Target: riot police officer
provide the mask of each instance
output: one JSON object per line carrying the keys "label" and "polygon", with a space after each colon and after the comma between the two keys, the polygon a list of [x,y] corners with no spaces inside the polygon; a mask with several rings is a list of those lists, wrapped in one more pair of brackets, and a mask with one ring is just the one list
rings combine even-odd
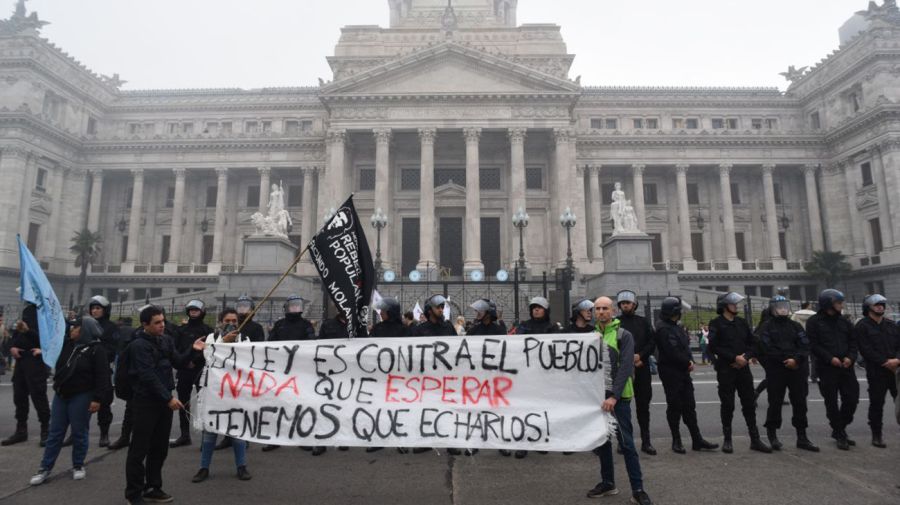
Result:
{"label": "riot police officer", "polygon": [[704,440],[699,429],[691,374],[695,368],[690,345],[690,336],[678,323],[682,315],[683,303],[680,298],[668,297],[663,300],[660,310],[661,319],[657,322],[654,337],[659,353],[658,372],[663,385],[667,403],[667,419],[673,438],[672,451],[679,454],[686,454],[681,438],[679,425],[682,420],[688,428],[692,439],[692,449],[696,451],[717,449],[718,445]]}
{"label": "riot police officer", "polygon": [[447,301],[444,296],[438,294],[432,296],[425,301],[423,310],[426,320],[415,327],[413,331],[415,336],[428,336],[432,337],[445,336],[458,336],[452,325],[452,324],[444,319],[444,308]]}
{"label": "riot police officer", "polygon": [[10,352],[16,360],[16,366],[13,375],[13,399],[15,407],[16,430],[11,436],[3,440],[0,445],[6,446],[26,441],[28,437],[27,425],[29,410],[29,397],[34,405],[40,424],[40,447],[46,444],[49,429],[50,409],[46,391],[47,387],[48,369],[42,360],[36,306],[27,302],[25,307],[12,335]]}
{"label": "riot police officer", "polygon": [[837,442],[838,449],[849,450],[850,445],[856,445],[848,436],[846,429],[852,422],[859,400],[859,384],[855,374],[854,365],[857,358],[857,344],[853,332],[852,324],[842,316],[844,296],[840,291],[833,289],[826,289],[819,294],[819,311],[808,319],[806,329],[812,352],[816,356],[819,367],[819,388],[825,403],[827,416],[832,429],[832,436]]}
{"label": "riot police officer", "polygon": [[716,310],[719,316],[709,322],[709,335],[708,352],[713,359],[718,385],[718,393],[720,401],[720,413],[724,438],[722,449],[725,453],[733,453],[732,432],[732,422],[735,406],[735,392],[739,396],[743,415],[746,423],[751,441],[750,449],[769,454],[773,450],[761,440],[756,419],[756,398],[752,373],[749,366],[756,353],[753,334],[746,320],[738,316],[739,312],[738,305],[746,298],[734,291],[718,296]]}
{"label": "riot police officer", "polygon": [[[199,358],[187,363],[187,367],[176,370],[176,389],[179,401],[185,406],[179,410],[179,418],[180,436],[169,444],[171,448],[175,448],[191,444],[190,425],[189,414],[191,410],[191,395],[203,366],[203,361]],[[187,352],[198,338],[205,337],[214,332],[213,328],[204,323],[206,313],[204,301],[194,299],[189,301],[185,307],[185,313],[189,320],[175,330],[175,347],[178,352]]]}
{"label": "riot police officer", "polygon": [[395,298],[385,297],[375,304],[374,309],[379,312],[381,321],[374,326],[370,336],[376,338],[401,337],[406,337],[410,335],[409,328],[401,321],[401,305]]}
{"label": "riot police officer", "polygon": [[649,408],[652,398],[652,375],[650,371],[650,359],[656,349],[654,338],[654,330],[649,320],[636,314],[639,304],[636,293],[630,290],[622,290],[617,295],[617,303],[620,313],[618,317],[622,328],[627,330],[633,335],[635,344],[634,367],[634,394],[637,418],[641,434],[641,451],[649,455],[656,455],[657,451],[652,444],[649,430],[650,422],[650,415]]}
{"label": "riot police officer", "polygon": [[790,318],[790,303],[784,296],[778,295],[770,299],[769,308],[770,317],[757,328],[756,335],[758,350],[758,358],[766,373],[768,408],[765,424],[769,441],[773,450],[781,450],[783,446],[777,436],[777,430],[781,428],[783,401],[786,389],[788,390],[792,411],[792,425],[796,428],[798,449],[816,452],[820,450],[807,438],[807,403],[808,387],[807,378],[809,343],[803,326]]}
{"label": "riot police officer", "polygon": [[269,336],[269,341],[312,340],[316,338],[315,330],[310,322],[303,317],[305,302],[299,295],[292,294],[286,300],[283,306],[284,312],[284,317],[275,322]]}
{"label": "riot police officer", "polygon": [[515,334],[521,335],[530,334],[551,334],[557,332],[557,326],[550,321],[550,305],[548,300],[543,297],[533,297],[529,303],[529,309],[530,319],[521,323],[515,330]]}
{"label": "riot police officer", "polygon": [[235,306],[238,316],[238,324],[243,326],[241,333],[248,338],[252,342],[260,342],[265,341],[265,332],[263,326],[249,318],[255,308],[255,304],[252,298],[244,294],[237,298]]}
{"label": "riot police officer", "polygon": [[883,408],[886,394],[890,393],[896,400],[897,394],[895,375],[900,364],[900,330],[894,321],[885,317],[887,299],[878,293],[865,298],[863,302],[863,318],[855,325],[854,332],[860,352],[864,358],[868,385],[869,400],[868,419],[872,434],[872,445],[879,448],[885,448],[882,431]]}
{"label": "riot police officer", "polygon": [[[99,323],[103,331],[99,339],[104,349],[111,368],[118,349],[118,342],[119,338],[117,325],[110,320],[111,304],[108,299],[102,296],[95,296],[90,299],[88,306],[89,315]],[[100,431],[99,447],[105,447],[109,446],[109,430],[113,419],[113,415],[110,408],[113,400],[112,387],[104,389],[106,395],[97,414],[97,420]],[[67,445],[71,438],[70,434],[63,445]]]}
{"label": "riot police officer", "polygon": [[594,302],[588,299],[581,299],[574,304],[571,308],[570,324],[566,328],[566,333],[587,333],[596,331],[594,320]]}
{"label": "riot police officer", "polygon": [[349,338],[347,326],[348,321],[345,317],[343,312],[339,311],[333,318],[323,320],[319,332],[318,338],[323,340],[330,339],[345,339]]}
{"label": "riot police officer", "polygon": [[478,299],[470,307],[476,311],[474,325],[466,333],[467,336],[490,335],[506,335],[505,331],[497,322],[498,317],[496,304],[492,301],[488,299]]}

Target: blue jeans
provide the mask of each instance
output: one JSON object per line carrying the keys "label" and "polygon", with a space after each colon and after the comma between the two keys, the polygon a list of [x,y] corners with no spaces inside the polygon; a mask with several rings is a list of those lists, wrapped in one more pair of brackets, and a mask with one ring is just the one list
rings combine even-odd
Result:
{"label": "blue jeans", "polygon": [[[635,447],[633,437],[633,429],[631,417],[631,399],[619,399],[614,408],[614,414],[618,427],[618,432],[633,493],[643,490],[642,474],[638,454]],[[602,482],[615,485],[612,439],[600,447],[598,453],[600,461]]]}
{"label": "blue jeans", "polygon": [[[217,434],[203,431],[202,435],[201,452],[201,468],[209,469],[217,438]],[[234,454],[235,462],[236,467],[246,466],[246,456],[247,442],[239,439],[232,439],[232,446]]]}
{"label": "blue jeans", "polygon": [[88,410],[92,399],[92,392],[85,392],[64,400],[59,395],[55,395],[52,403],[50,423],[48,437],[40,467],[47,470],[52,469],[60,452],[67,428],[71,427],[72,441],[72,462],[74,467],[83,466],[89,448],[89,423],[91,414]]}

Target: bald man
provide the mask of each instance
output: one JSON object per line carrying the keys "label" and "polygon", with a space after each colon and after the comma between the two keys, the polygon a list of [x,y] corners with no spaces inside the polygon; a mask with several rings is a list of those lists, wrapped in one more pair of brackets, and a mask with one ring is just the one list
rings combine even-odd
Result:
{"label": "bald man", "polygon": [[[633,430],[631,418],[631,400],[633,396],[632,376],[634,369],[634,340],[632,334],[620,326],[620,322],[613,317],[615,313],[613,299],[601,296],[594,301],[596,328],[607,348],[610,366],[610,382],[607,387],[605,400],[601,408],[615,417],[620,435],[621,446],[632,491],[632,503],[643,505],[652,505],[651,500],[643,488],[642,475],[639,459],[633,440]],[[600,459],[601,473],[601,482],[586,494],[589,498],[608,496],[618,494],[614,478],[614,467],[612,451],[612,436],[608,441],[596,451]]]}

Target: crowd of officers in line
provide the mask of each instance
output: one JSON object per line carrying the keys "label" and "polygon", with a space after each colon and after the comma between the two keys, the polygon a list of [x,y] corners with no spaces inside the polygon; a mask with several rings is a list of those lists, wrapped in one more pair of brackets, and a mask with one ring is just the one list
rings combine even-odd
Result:
{"label": "crowd of officers in line", "polygon": [[[162,491],[161,470],[168,448],[191,445],[190,410],[192,392],[199,387],[203,366],[202,347],[211,342],[312,340],[347,338],[347,321],[340,315],[323,321],[317,335],[314,325],[303,317],[304,299],[292,294],[284,303],[284,317],[275,323],[266,339],[264,328],[252,320],[254,301],[245,295],[237,299],[235,308],[220,311],[218,330],[205,324],[206,306],[198,299],[186,304],[183,324],[176,327],[159,307],[147,306],[141,312],[139,329],[120,328],[110,320],[111,303],[100,295],[90,299],[86,315],[72,319],[53,379],[55,395],[51,412],[46,392],[48,369],[42,362],[35,306],[26,307],[12,334],[11,353],[17,361],[13,378],[16,431],[0,443],[5,446],[27,441],[29,398],[37,411],[44,457],[31,484],[41,484],[49,475],[62,446],[73,445],[73,478],[84,479],[89,415],[97,413],[101,447],[128,448],[126,498],[132,503],[171,499]],[[755,331],[740,314],[744,296],[733,292],[717,297],[717,317],[708,324],[707,351],[716,371],[723,437],[722,452],[733,453],[732,422],[737,395],[750,438],[750,450],[766,453],[781,450],[782,405],[785,395],[789,396],[798,450],[820,451],[808,437],[807,400],[811,364],[815,362],[820,390],[837,448],[844,451],[856,444],[847,434],[859,401],[859,384],[853,367],[862,354],[869,388],[869,419],[872,446],[884,449],[882,411],[888,392],[896,399],[900,350],[900,327],[885,315],[888,299],[878,294],[864,298],[862,319],[854,325],[843,313],[844,295],[835,289],[825,289],[819,296],[817,312],[792,318],[790,302],[782,296],[773,296]],[[672,452],[685,454],[679,425],[686,425],[694,452],[720,448],[701,437],[691,376],[695,366],[688,333],[679,322],[687,305],[675,296],[663,299],[656,324],[637,314],[639,303],[635,292],[624,290],[613,299],[579,300],[572,307],[569,327],[563,330],[550,320],[550,303],[541,296],[529,301],[529,319],[509,329],[500,320],[495,302],[482,298],[470,305],[477,315],[465,335],[512,335],[599,332],[607,346],[613,371],[604,409],[617,417],[619,450],[625,457],[635,503],[651,503],[642,488],[639,463],[631,432],[630,401],[635,403],[643,453],[657,455],[650,436],[649,407],[652,397],[650,361],[654,356],[666,398],[666,416],[672,436]],[[375,307],[381,321],[370,328],[370,337],[441,337],[461,334],[444,316],[445,296],[435,295],[426,300],[421,320],[415,323],[394,298],[383,298]],[[111,384],[116,362],[128,358],[134,395],[126,402],[121,435],[111,443],[109,437],[113,391]],[[208,477],[212,449],[234,448],[238,479],[250,480],[245,461],[246,442],[204,433],[201,468],[192,481],[201,482]],[[756,395],[750,362],[762,364],[768,396],[764,441],[756,421]],[[604,480],[587,494],[593,497],[618,493],[612,481],[611,446],[598,449]],[[168,441],[174,411],[179,413],[179,437]],[[504,456],[526,457],[527,451],[500,451]],[[449,453],[472,455],[478,450],[450,449]],[[324,447],[305,448],[317,456],[327,451]],[[263,452],[279,448],[266,445]]]}

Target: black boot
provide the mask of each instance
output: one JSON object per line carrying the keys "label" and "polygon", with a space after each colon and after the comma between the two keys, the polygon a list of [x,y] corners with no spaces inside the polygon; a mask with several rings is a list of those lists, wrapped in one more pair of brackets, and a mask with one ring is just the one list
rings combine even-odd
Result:
{"label": "black boot", "polygon": [[39,447],[45,447],[49,433],[49,424],[42,424],[40,431],[40,438]]}
{"label": "black boot", "polygon": [[887,447],[883,440],[882,432],[881,428],[872,428],[872,445],[878,448],[885,448]]}
{"label": "black boot", "polygon": [[796,445],[798,449],[806,450],[812,452],[818,452],[821,450],[817,446],[812,443],[807,437],[805,429],[801,429],[797,428],[797,443]]}
{"label": "black boot", "polygon": [[722,448],[722,452],[729,454],[733,453],[732,432],[732,427],[723,427],[723,434],[724,438]]}
{"label": "black boot", "polygon": [[27,425],[19,424],[13,434],[0,442],[0,445],[7,446],[27,441],[28,437]]}
{"label": "black boot", "polygon": [[850,439],[848,434],[844,428],[841,432],[843,436],[847,441],[847,443],[851,446],[856,446],[856,442],[854,440]]}
{"label": "black boot", "polygon": [[678,454],[686,454],[686,451],[683,445],[679,430],[675,427],[672,431],[672,451]]}
{"label": "black boot", "polygon": [[720,445],[709,442],[703,439],[698,426],[694,425],[695,426],[690,427],[691,431],[692,445],[692,450],[697,451],[709,450],[713,450],[717,449]]}
{"label": "black boot", "polygon": [[657,450],[652,446],[649,430],[645,429],[641,429],[641,441],[642,439],[641,447],[641,451],[649,455],[657,455]]}
{"label": "black boot", "polygon": [[119,438],[108,445],[107,448],[109,450],[116,450],[129,447],[130,441],[130,432],[123,431]]}
{"label": "black boot", "polygon": [[100,427],[99,447],[107,447],[110,445],[109,434],[109,426]]}
{"label": "black boot", "polygon": [[848,435],[845,430],[841,429],[842,430],[833,430],[831,434],[832,438],[839,442],[844,438],[846,445],[851,446],[855,446],[856,442],[850,439]]}
{"label": "black boot", "polygon": [[777,436],[777,430],[773,428],[767,428],[767,434],[772,451],[779,451],[783,448],[783,444],[780,441]]}
{"label": "black boot", "polygon": [[169,446],[170,448],[174,448],[191,445],[192,442],[190,436],[183,433],[182,435],[170,443]]}
{"label": "black boot", "polygon": [[758,427],[753,426],[749,428],[749,433],[751,438],[751,442],[750,449],[756,451],[768,454],[768,453],[772,453],[773,449],[762,441],[759,432]]}

